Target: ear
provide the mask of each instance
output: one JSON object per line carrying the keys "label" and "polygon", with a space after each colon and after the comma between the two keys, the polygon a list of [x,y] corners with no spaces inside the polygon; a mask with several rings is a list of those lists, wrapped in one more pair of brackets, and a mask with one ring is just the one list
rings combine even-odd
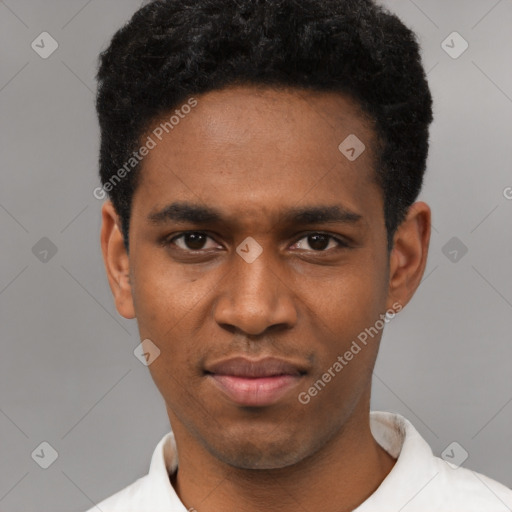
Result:
{"label": "ear", "polygon": [[102,207],[101,247],[107,275],[117,310],[122,317],[132,320],[135,316],[130,278],[130,274],[129,257],[124,245],[120,220],[111,201],[106,201]]}
{"label": "ear", "polygon": [[398,228],[394,236],[394,244],[390,256],[389,284],[387,304],[387,308],[399,311],[408,303],[418,288],[426,266],[431,230],[431,209],[425,202],[416,202],[410,207],[406,218]]}

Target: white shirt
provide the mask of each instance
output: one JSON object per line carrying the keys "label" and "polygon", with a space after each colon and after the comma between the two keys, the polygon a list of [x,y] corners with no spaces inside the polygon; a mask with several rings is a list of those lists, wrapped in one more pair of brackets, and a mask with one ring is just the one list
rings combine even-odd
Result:
{"label": "white shirt", "polygon": [[[375,440],[392,456],[397,459],[395,465],[375,492],[352,512],[512,512],[512,490],[490,478],[463,467],[458,467],[435,456],[427,443],[409,421],[401,415],[373,410],[370,414],[370,427]],[[169,475],[177,469],[178,461],[174,435],[171,431],[160,440],[152,456],[149,473],[86,512],[188,512],[180,500],[170,482]]]}

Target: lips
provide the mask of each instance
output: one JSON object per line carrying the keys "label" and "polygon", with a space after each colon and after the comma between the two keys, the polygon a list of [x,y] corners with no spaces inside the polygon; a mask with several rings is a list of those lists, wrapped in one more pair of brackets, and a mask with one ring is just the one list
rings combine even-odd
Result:
{"label": "lips", "polygon": [[306,372],[304,365],[296,364],[286,360],[269,357],[257,360],[253,360],[241,357],[237,357],[215,363],[207,367],[206,375],[219,392],[237,405],[259,407],[271,405],[277,402],[298,385],[302,377]]}
{"label": "lips", "polygon": [[207,372],[219,375],[228,375],[237,377],[256,378],[269,377],[283,375],[299,375],[306,372],[305,370],[294,364],[285,360],[269,357],[258,360],[252,360],[241,357],[237,357],[231,359],[225,360],[212,365],[207,369]]}

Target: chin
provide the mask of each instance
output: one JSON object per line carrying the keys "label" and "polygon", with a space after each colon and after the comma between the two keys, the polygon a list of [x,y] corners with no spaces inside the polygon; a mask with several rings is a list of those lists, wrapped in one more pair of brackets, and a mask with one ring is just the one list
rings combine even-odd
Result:
{"label": "chin", "polygon": [[225,463],[237,469],[256,470],[268,470],[285,468],[293,465],[301,461],[306,455],[298,453],[290,447],[282,446],[274,446],[270,447],[266,446],[258,447],[253,445],[249,447],[241,445],[240,451],[233,452],[224,450],[222,453],[217,453],[216,456]]}
{"label": "chin", "polygon": [[316,450],[314,446],[309,446],[306,439],[302,438],[295,433],[288,435],[282,430],[282,435],[272,438],[270,432],[263,436],[240,432],[236,435],[227,435],[217,439],[213,443],[211,439],[203,441],[204,445],[212,455],[226,464],[238,469],[257,470],[281,469],[298,463]]}

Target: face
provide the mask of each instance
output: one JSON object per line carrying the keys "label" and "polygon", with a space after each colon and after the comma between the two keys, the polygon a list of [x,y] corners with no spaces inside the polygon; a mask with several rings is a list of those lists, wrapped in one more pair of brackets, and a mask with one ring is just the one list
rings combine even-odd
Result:
{"label": "face", "polygon": [[[105,255],[109,239],[117,249],[105,258],[120,272],[110,277],[119,313],[128,318],[137,317],[141,340],[149,339],[161,352],[148,368],[166,403],[173,430],[186,432],[217,459],[239,468],[280,468],[302,461],[335,438],[351,420],[367,411],[372,373],[382,330],[362,343],[360,334],[377,323],[394,304],[405,305],[413,291],[390,287],[390,260],[387,253],[382,191],[374,182],[374,132],[350,99],[336,94],[234,87],[196,96],[197,105],[166,134],[144,158],[140,182],[133,198],[129,256],[124,253],[119,229],[105,221],[103,236]],[[355,159],[346,157],[337,146],[353,133],[367,148]],[[392,272],[402,260],[392,255]]]}

